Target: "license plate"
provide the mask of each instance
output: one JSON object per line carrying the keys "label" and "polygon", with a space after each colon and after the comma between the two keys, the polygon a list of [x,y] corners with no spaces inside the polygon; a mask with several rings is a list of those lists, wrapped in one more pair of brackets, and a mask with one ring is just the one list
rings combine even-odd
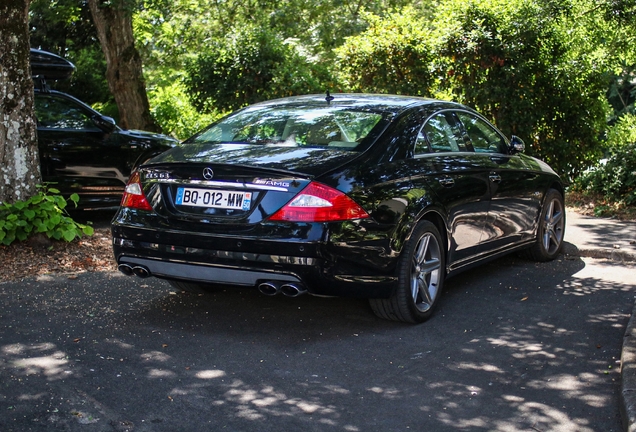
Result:
{"label": "license plate", "polygon": [[252,193],[248,192],[228,191],[191,188],[178,188],[175,203],[179,205],[213,208],[224,209],[230,209],[248,211],[250,208]]}

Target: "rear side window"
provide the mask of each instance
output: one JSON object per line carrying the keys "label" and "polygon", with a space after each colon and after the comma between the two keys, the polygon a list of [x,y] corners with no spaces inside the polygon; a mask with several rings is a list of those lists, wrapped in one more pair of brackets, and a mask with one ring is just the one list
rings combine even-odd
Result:
{"label": "rear side window", "polygon": [[474,148],[475,152],[482,153],[506,153],[506,143],[503,137],[489,124],[478,117],[464,112],[458,112],[457,114],[464,126]]}
{"label": "rear side window", "polygon": [[432,152],[433,153],[467,151],[463,138],[461,130],[459,126],[450,112],[443,112],[435,115],[430,118],[421,130],[416,141],[415,155]]}

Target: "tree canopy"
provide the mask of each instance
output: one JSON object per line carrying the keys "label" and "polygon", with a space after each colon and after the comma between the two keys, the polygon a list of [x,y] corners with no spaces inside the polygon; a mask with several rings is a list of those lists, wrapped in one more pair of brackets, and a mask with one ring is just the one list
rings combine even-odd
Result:
{"label": "tree canopy", "polygon": [[[572,178],[604,154],[611,129],[623,116],[634,114],[636,55],[636,0],[449,0],[427,1],[384,0],[232,0],[211,2],[203,0],[129,0],[135,44],[142,58],[151,114],[165,132],[184,138],[212,119],[254,101],[293,94],[347,91],[407,94],[452,99],[479,109],[507,134],[515,134],[527,141],[529,152],[548,161],[561,173]],[[92,103],[113,104],[102,77],[106,67],[99,53],[97,34],[87,12],[86,1],[56,0],[56,8],[50,8],[51,0],[35,0],[31,8],[31,43],[66,56],[79,66],[69,91]]]}

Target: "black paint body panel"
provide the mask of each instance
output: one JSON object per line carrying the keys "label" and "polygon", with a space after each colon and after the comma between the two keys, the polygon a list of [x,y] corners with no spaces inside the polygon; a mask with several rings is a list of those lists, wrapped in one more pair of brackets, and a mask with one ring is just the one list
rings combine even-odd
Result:
{"label": "black paint body panel", "polygon": [[[419,220],[428,219],[438,226],[446,245],[447,273],[451,274],[502,254],[526,247],[535,240],[539,213],[546,192],[551,188],[563,191],[558,176],[544,163],[520,153],[478,153],[472,150],[413,155],[413,146],[423,123],[435,113],[445,110],[475,111],[457,104],[417,98],[377,96],[343,95],[343,103],[379,103],[388,114],[369,142],[363,142],[357,150],[321,148],[267,147],[255,145],[185,143],[149,161],[141,167],[142,185],[154,212],[121,208],[112,222],[116,262],[133,264],[144,259],[177,265],[158,277],[212,283],[216,268],[221,281],[234,270],[239,285],[265,283],[267,274],[273,279],[292,277],[314,294],[378,298],[390,296],[395,286],[398,264],[404,244]],[[317,181],[345,193],[369,213],[369,218],[341,222],[319,223],[272,222],[267,219],[312,181]],[[176,188],[193,184],[249,191],[256,195],[250,211],[204,211],[176,206],[173,201]],[[294,103],[319,104],[319,96],[290,98]],[[284,190],[253,189],[255,184],[285,185]],[[214,182],[206,182],[202,175],[206,166],[214,172]],[[180,264],[184,273],[177,273]],[[268,103],[287,103],[283,100]]]}

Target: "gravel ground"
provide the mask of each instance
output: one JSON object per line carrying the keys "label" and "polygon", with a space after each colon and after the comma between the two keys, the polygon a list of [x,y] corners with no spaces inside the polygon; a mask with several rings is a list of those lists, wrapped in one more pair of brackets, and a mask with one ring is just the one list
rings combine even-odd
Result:
{"label": "gravel ground", "polygon": [[2,271],[0,271],[0,282],[21,279],[25,277],[55,273],[69,274],[69,277],[87,271],[95,271],[116,270],[112,250],[110,232],[108,227],[95,228],[94,236],[86,237],[69,242],[54,241],[49,243],[45,242],[30,241],[13,244],[9,246],[0,246],[0,259]]}

